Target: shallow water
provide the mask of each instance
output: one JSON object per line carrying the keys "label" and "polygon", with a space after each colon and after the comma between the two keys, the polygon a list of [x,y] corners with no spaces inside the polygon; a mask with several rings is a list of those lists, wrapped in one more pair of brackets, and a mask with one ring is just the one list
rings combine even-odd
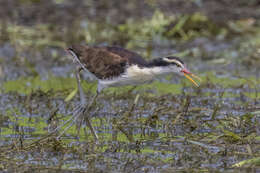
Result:
{"label": "shallow water", "polygon": [[[162,34],[150,41],[139,42],[134,36],[127,42],[126,47],[138,51],[146,57],[156,57],[173,53],[183,58],[190,70],[199,75],[203,79],[199,88],[193,87],[191,83],[181,77],[170,75],[157,80],[152,83],[135,87],[131,86],[116,88],[110,88],[99,96],[94,107],[89,113],[92,123],[100,138],[97,143],[84,123],[79,129],[75,124],[63,134],[60,139],[56,139],[66,127],[62,127],[58,132],[49,134],[57,127],[72,117],[73,110],[80,104],[76,90],[76,81],[73,73],[76,66],[61,46],[72,42],[60,39],[60,32],[45,33],[44,26],[38,28],[34,26],[27,28],[21,25],[18,30],[31,31],[27,34],[15,35],[20,41],[14,42],[11,38],[15,31],[9,32],[9,39],[0,45],[0,147],[0,170],[11,172],[25,170],[31,171],[94,172],[142,172],[203,171],[238,172],[234,164],[249,159],[250,163],[238,170],[242,172],[252,171],[259,172],[260,112],[260,87],[259,54],[260,42],[258,36],[260,32],[259,25],[254,26],[255,33],[246,33],[240,36],[229,34],[233,37],[227,39],[209,38],[202,35],[187,41],[177,41],[171,38],[167,40]],[[82,83],[88,102],[93,97],[96,87],[95,82],[87,82],[88,75],[84,74]],[[87,26],[83,18],[80,26],[94,30],[102,26],[89,22]],[[57,37],[57,42],[44,42],[38,38],[37,32],[46,34],[47,41],[53,41],[52,37]],[[113,34],[105,37],[112,38],[115,31],[108,27],[102,32]],[[30,43],[30,34],[37,39],[35,44]],[[121,26],[122,30],[126,28],[132,32],[130,25]],[[133,106],[135,98],[139,93],[139,97],[137,104]],[[80,43],[82,40],[69,38]],[[109,42],[101,40],[102,45]],[[17,27],[10,23],[11,28]],[[148,20],[148,24],[153,23]]]}

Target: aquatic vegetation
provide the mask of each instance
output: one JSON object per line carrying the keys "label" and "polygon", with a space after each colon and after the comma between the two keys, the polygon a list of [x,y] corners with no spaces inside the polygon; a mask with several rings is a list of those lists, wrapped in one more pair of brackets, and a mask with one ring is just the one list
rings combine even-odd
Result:
{"label": "aquatic vegetation", "polygon": [[[47,171],[132,172],[202,172],[227,171],[231,172],[259,170],[260,116],[259,107],[260,93],[259,62],[260,34],[259,20],[256,16],[258,5],[257,1],[231,1],[240,13],[233,13],[232,9],[223,2],[217,1],[156,1],[152,0],[140,1],[73,1],[55,0],[51,1],[31,0],[8,0],[8,4],[0,7],[11,8],[5,17],[6,9],[1,9],[0,31],[0,170],[9,172],[30,171]],[[92,117],[92,122],[100,137],[100,141],[96,143],[85,123],[77,122],[62,135],[63,127],[57,132],[53,130],[71,118],[72,112],[79,104],[76,82],[73,73],[74,67],[72,61],[65,54],[64,48],[75,43],[120,45],[137,51],[146,58],[172,54],[182,57],[190,68],[203,79],[199,88],[193,87],[187,80],[172,76],[157,80],[149,84],[106,89],[100,96],[92,109],[85,114]],[[87,95],[87,100],[91,99],[96,90],[96,83],[82,80],[83,88]],[[52,15],[45,15],[53,11]],[[213,6],[207,3],[216,3]],[[223,9],[223,13],[218,12]]]}

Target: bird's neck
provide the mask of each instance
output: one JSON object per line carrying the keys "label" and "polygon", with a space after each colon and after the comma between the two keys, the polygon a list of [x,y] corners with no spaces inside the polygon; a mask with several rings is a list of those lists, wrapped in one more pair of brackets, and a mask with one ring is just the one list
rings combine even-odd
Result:
{"label": "bird's neck", "polygon": [[152,60],[146,63],[148,64],[143,68],[146,68],[148,72],[149,70],[150,72],[150,73],[156,76],[161,75],[168,74],[172,72],[172,69],[168,66],[164,66],[166,65],[161,63],[163,62],[159,61],[157,60],[159,59],[154,59]]}
{"label": "bird's neck", "polygon": [[158,59],[154,59],[152,60],[151,60],[146,63],[146,67],[155,67],[159,65],[158,62],[159,62]]}
{"label": "bird's neck", "polygon": [[166,75],[172,72],[170,68],[169,67],[157,66],[153,66],[151,67],[147,67],[148,71],[154,76],[157,76]]}

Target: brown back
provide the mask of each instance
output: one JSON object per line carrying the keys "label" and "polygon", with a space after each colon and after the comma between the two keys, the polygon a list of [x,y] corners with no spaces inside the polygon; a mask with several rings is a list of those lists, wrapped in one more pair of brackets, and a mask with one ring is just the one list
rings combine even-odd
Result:
{"label": "brown back", "polygon": [[69,49],[71,50],[76,54],[82,64],[92,73],[98,78],[101,79],[109,79],[118,76],[124,72],[127,65],[135,64],[139,64],[141,66],[145,66],[147,63],[141,56],[134,52],[118,47],[96,47],[84,46],[78,45],[80,46],[73,46]]}

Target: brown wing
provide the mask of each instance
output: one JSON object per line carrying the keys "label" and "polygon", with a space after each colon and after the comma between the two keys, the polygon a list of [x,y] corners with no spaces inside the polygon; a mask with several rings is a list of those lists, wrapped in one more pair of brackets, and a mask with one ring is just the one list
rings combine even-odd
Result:
{"label": "brown wing", "polygon": [[98,78],[101,79],[107,79],[118,76],[123,73],[124,73],[126,65],[129,64],[133,64],[140,63],[138,64],[143,64],[147,63],[142,59],[142,57],[135,53],[122,48],[116,47],[101,47],[79,46],[72,46],[69,50],[73,51],[76,55],[81,63],[92,73]]}
{"label": "brown wing", "polygon": [[111,52],[127,59],[128,59],[128,63],[131,64],[138,64],[140,66],[146,66],[147,64],[147,63],[143,58],[143,57],[136,53],[132,51],[119,47],[111,46],[110,46],[108,47],[103,47],[107,50]]}

